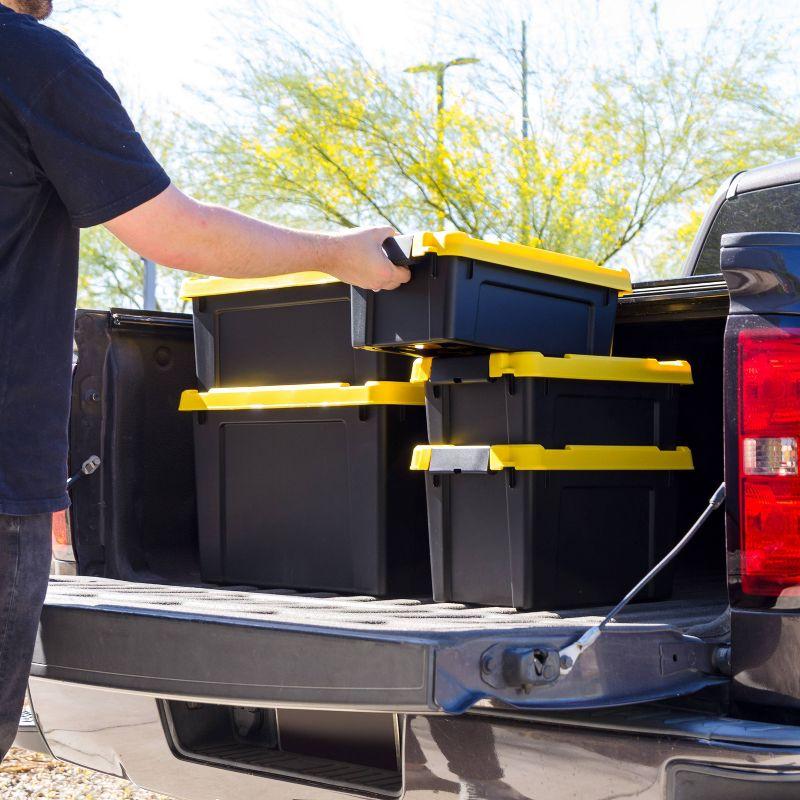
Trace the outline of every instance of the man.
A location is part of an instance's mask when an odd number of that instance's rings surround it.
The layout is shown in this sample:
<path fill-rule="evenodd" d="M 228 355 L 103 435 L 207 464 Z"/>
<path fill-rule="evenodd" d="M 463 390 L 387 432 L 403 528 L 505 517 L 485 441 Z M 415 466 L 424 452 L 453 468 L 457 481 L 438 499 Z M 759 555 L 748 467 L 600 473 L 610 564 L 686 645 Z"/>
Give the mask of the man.
<path fill-rule="evenodd" d="M 16 733 L 50 564 L 50 514 L 66 507 L 67 426 L 78 263 L 78 228 L 102 224 L 139 254 L 169 267 L 232 278 L 251 278 L 304 270 L 322 270 L 348 283 L 375 290 L 392 289 L 409 280 L 409 271 L 391 265 L 379 246 L 393 231 L 389 228 L 361 229 L 340 234 L 306 233 L 273 226 L 225 209 L 203 205 L 180 193 L 146 148 L 111 86 L 71 40 L 40 23 L 52 10 L 52 0 L 0 0 L 0 760 L 5 755 Z"/>

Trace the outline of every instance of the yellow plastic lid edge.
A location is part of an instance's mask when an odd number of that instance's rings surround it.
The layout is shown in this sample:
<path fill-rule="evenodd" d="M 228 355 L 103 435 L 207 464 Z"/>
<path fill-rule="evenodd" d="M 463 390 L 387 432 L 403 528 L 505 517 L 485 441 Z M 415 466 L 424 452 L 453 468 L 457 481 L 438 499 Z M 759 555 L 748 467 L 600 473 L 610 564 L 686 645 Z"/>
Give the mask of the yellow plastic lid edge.
<path fill-rule="evenodd" d="M 489 357 L 489 377 L 494 378 L 509 374 L 522 378 L 529 377 L 619 381 L 626 382 L 693 385 L 692 366 L 684 360 L 662 361 L 652 358 L 632 358 L 570 354 L 560 357 L 548 357 L 539 352 L 523 351 L 510 353 L 492 353 Z"/>
<path fill-rule="evenodd" d="M 524 471 L 680 471 L 695 469 L 690 449 L 686 447 L 679 447 L 672 451 L 646 446 L 584 446 L 570 445 L 562 450 L 547 449 L 540 445 L 530 444 L 526 445 L 481 445 L 489 448 L 489 470 L 498 471 L 508 468 Z M 444 450 L 473 449 L 469 446 L 462 448 L 446 445 L 421 445 L 414 449 L 411 470 L 429 470 L 433 451 Z"/>
<path fill-rule="evenodd" d="M 212 277 L 189 278 L 184 281 L 181 288 L 180 295 L 182 300 L 190 300 L 205 297 L 268 290 L 338 283 L 338 279 L 325 273 L 308 271 L 253 279 L 239 279 Z"/>
<path fill-rule="evenodd" d="M 496 445 L 490 447 L 490 469 L 497 471 L 507 468 L 527 470 L 647 471 L 652 470 L 694 470 L 690 448 L 680 446 L 673 451 L 662 450 L 656 447 L 640 446 L 613 446 L 569 445 L 562 450 L 548 450 L 539 445 Z"/>
<path fill-rule="evenodd" d="M 407 382 L 377 381 L 360 386 L 353 386 L 346 384 L 327 384 L 241 388 L 235 389 L 213 389 L 207 392 L 188 390 L 182 393 L 179 410 L 183 412 L 214 411 L 258 410 L 297 408 L 376 405 L 424 405 L 424 386 Z"/>
<path fill-rule="evenodd" d="M 616 289 L 623 294 L 629 294 L 633 289 L 628 270 L 614 270 L 597 264 L 589 259 L 559 253 L 516 243 L 502 242 L 491 242 L 474 238 L 462 231 L 422 231 L 414 234 L 412 242 L 412 257 L 419 257 L 431 252 L 443 256 L 450 255 L 486 261 L 503 266 L 536 272 L 575 281 Z"/>

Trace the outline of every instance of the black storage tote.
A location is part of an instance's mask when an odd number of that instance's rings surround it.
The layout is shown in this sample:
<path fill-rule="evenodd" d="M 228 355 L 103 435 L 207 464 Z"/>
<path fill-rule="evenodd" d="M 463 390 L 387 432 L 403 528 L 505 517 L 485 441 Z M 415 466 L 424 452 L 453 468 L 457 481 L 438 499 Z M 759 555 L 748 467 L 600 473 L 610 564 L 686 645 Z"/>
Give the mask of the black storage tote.
<path fill-rule="evenodd" d="M 610 355 L 619 293 L 631 290 L 629 273 L 601 267 L 589 260 L 516 244 L 488 242 L 470 237 L 462 232 L 424 232 L 388 240 L 383 247 L 394 262 L 410 266 L 412 280 L 394 291 L 378 293 L 352 288 L 352 337 L 353 347 L 419 354 L 420 350 L 456 352 L 534 350 L 556 356 L 571 353 Z"/>
<path fill-rule="evenodd" d="M 423 477 L 407 470 L 414 444 L 424 436 L 423 388 L 409 383 L 372 382 L 362 386 L 322 385 L 184 392 L 180 410 L 196 412 L 195 439 L 201 573 L 205 582 L 376 595 L 430 596 L 430 577 Z"/>
<path fill-rule="evenodd" d="M 553 610 L 615 604 L 673 545 L 676 531 L 675 471 L 692 469 L 691 453 L 685 447 L 666 452 L 652 447 L 585 446 L 551 450 L 534 444 L 466 447 L 422 446 L 415 449 L 412 470 L 425 470 L 431 550 L 434 600 L 486 605 Z M 670 595 L 672 579 L 667 571 L 650 584 L 639 599 L 660 599 Z"/>
<path fill-rule="evenodd" d="M 555 358 L 532 352 L 516 352 L 467 357 L 417 359 L 412 370 L 412 381 L 425 383 L 429 443 L 438 444 L 468 445 L 479 442 L 514 444 L 533 443 L 556 449 L 575 443 L 605 445 L 649 445 L 668 450 L 676 448 L 679 386 L 692 384 L 691 368 L 688 362 L 578 355 Z"/>
<path fill-rule="evenodd" d="M 307 272 L 261 279 L 191 278 L 183 284 L 182 297 L 193 302 L 195 343 L 198 384 L 203 389 L 339 382 L 362 384 L 369 380 L 407 380 L 410 368 L 407 358 L 353 349 L 351 345 L 350 287 L 323 273 Z"/>

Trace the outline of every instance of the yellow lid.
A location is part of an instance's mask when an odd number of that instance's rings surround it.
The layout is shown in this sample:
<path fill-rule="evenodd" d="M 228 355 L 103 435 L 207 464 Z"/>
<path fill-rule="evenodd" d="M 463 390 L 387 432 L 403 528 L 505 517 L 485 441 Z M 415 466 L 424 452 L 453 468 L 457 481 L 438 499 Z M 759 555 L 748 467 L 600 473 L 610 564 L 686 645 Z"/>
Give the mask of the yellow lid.
<path fill-rule="evenodd" d="M 506 468 L 529 471 L 633 471 L 690 470 L 694 469 L 691 451 L 686 447 L 680 447 L 673 451 L 667 451 L 647 446 L 587 446 L 569 445 L 562 450 L 545 448 L 536 444 L 520 445 L 482 445 L 478 446 L 422 445 L 415 448 L 411 465 L 411 470 L 424 471 L 431 469 L 432 457 L 436 454 L 443 456 L 445 463 L 450 455 L 455 466 L 460 456 L 483 455 L 488 456 L 488 471 L 500 471 Z"/>
<path fill-rule="evenodd" d="M 357 386 L 341 383 L 240 388 L 217 388 L 202 393 L 195 390 L 183 391 L 179 407 L 179 411 L 221 411 L 373 405 L 424 405 L 424 387 L 404 382 L 376 381 Z"/>
<path fill-rule="evenodd" d="M 198 277 L 185 280 L 181 288 L 181 299 L 188 300 L 202 297 L 307 286 L 320 285 L 339 282 L 336 278 L 325 273 L 308 271 L 253 279 L 237 279 L 214 277 Z"/>
<path fill-rule="evenodd" d="M 651 358 L 647 359 L 569 354 L 562 357 L 549 357 L 537 352 L 515 352 L 511 353 L 493 353 L 488 356 L 488 378 L 497 378 L 507 374 L 522 378 L 545 378 L 691 385 L 693 381 L 691 366 L 687 361 L 661 361 Z M 430 380 L 433 366 L 433 357 L 417 358 L 412 368 L 411 381 L 418 384 Z"/>
<path fill-rule="evenodd" d="M 413 234 L 411 257 L 416 258 L 431 253 L 443 256 L 457 256 L 485 261 L 503 266 L 530 271 L 585 283 L 616 289 L 623 294 L 632 291 L 630 276 L 627 270 L 615 270 L 600 266 L 591 260 L 509 242 L 491 242 L 474 238 L 463 232 L 436 232 L 424 231 Z M 186 300 L 200 297 L 324 284 L 337 282 L 336 278 L 321 272 L 301 272 L 292 274 L 253 279 L 210 278 L 202 277 L 186 279 L 181 290 L 181 298 Z"/>
<path fill-rule="evenodd" d="M 411 254 L 412 258 L 432 253 L 443 256 L 458 256 L 480 260 L 500 265 L 544 274 L 585 283 L 616 289 L 622 293 L 632 292 L 630 273 L 626 270 L 615 270 L 600 266 L 591 260 L 519 244 L 506 242 L 491 242 L 474 238 L 463 232 L 425 232 L 414 233 Z"/>
<path fill-rule="evenodd" d="M 647 383 L 664 383 L 689 385 L 693 383 L 691 366 L 686 360 L 662 361 L 652 358 L 635 358 L 568 354 L 562 358 L 547 357 L 537 352 L 518 352 L 514 353 L 492 353 L 489 357 L 489 377 L 496 377 L 507 374 L 521 377 L 572 378 L 586 380 L 600 380 Z"/>

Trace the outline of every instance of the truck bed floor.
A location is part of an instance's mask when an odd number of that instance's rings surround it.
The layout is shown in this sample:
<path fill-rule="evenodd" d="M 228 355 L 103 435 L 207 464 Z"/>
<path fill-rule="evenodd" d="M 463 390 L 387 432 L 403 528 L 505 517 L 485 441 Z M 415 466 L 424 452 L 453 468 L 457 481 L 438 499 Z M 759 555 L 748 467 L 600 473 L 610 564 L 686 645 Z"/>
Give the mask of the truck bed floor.
<path fill-rule="evenodd" d="M 337 596 L 326 594 L 304 594 L 282 590 L 264 591 L 141 584 L 91 577 L 51 577 L 47 601 L 50 605 L 104 608 L 128 608 L 162 615 L 189 615 L 232 620 L 269 620 L 280 624 L 348 629 L 431 632 L 526 628 L 587 628 L 597 623 L 608 609 L 598 608 L 563 611 L 520 612 L 510 608 L 481 608 L 452 603 L 436 603 L 410 599 L 378 599 L 366 596 Z M 693 581 L 677 586 L 674 598 L 666 601 L 635 604 L 622 612 L 616 625 L 664 625 L 685 630 L 709 624 L 723 615 L 727 607 L 727 598 L 717 581 Z"/>

